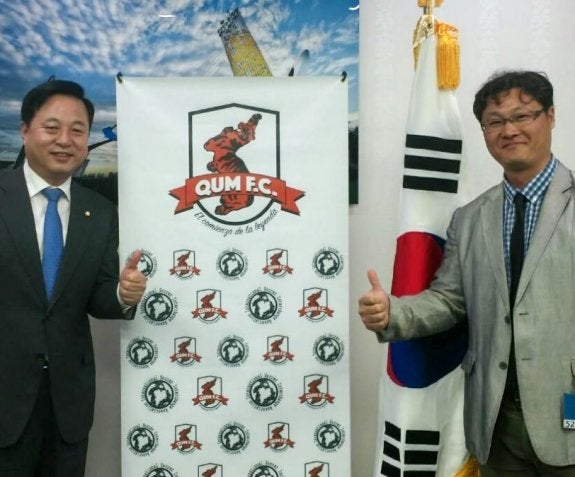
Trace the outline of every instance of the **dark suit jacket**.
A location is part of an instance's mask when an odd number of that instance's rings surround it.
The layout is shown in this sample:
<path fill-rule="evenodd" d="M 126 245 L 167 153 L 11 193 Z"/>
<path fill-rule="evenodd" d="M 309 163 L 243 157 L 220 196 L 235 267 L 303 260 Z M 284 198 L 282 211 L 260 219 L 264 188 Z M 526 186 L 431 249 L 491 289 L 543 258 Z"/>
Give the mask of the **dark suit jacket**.
<path fill-rule="evenodd" d="M 45 295 L 42 270 L 32 210 L 22 168 L 0 172 L 0 448 L 14 443 L 22 433 L 32 410 L 43 372 L 43 357 L 48 356 L 52 399 L 56 417 L 62 436 L 66 441 L 73 442 L 86 438 L 92 423 L 95 392 L 95 374 L 92 342 L 88 314 L 100 318 L 123 319 L 122 309 L 117 299 L 118 269 L 118 220 L 116 206 L 99 195 L 72 182 L 70 219 L 64 252 L 52 299 L 48 303 Z"/>
<path fill-rule="evenodd" d="M 384 340 L 406 339 L 442 331 L 467 318 L 469 326 L 469 347 L 462 364 L 465 375 L 464 423 L 467 447 L 483 464 L 488 458 L 493 430 L 504 391 L 512 336 L 509 297 L 503 250 L 503 187 L 500 183 L 455 213 L 448 230 L 444 259 L 429 290 L 413 297 L 391 298 L 391 314 L 389 328 L 379 336 Z M 547 191 L 525 260 L 517 292 L 514 314 L 515 348 L 518 378 L 524 419 L 536 454 L 545 463 L 556 466 L 575 465 L 575 432 L 562 428 L 562 393 L 575 392 L 575 190 L 572 176 L 567 168 L 559 163 Z"/>

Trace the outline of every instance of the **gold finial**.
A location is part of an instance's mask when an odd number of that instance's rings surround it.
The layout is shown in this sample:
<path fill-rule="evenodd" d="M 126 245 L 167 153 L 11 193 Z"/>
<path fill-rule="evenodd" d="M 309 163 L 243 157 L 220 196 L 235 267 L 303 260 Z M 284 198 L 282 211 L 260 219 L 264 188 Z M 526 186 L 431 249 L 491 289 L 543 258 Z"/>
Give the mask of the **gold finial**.
<path fill-rule="evenodd" d="M 433 8 L 442 6 L 443 0 L 418 0 L 418 6 L 423 8 L 424 12 L 418 21 L 413 34 L 413 46 L 415 67 L 417 68 L 417 64 L 419 53 L 421 43 L 427 38 L 432 35 L 436 35 L 437 43 L 436 47 L 437 79 L 438 88 L 442 90 L 458 88 L 460 80 L 460 74 L 458 32 L 457 28 L 447 23 L 443 23 L 436 20 L 433 14 Z"/>

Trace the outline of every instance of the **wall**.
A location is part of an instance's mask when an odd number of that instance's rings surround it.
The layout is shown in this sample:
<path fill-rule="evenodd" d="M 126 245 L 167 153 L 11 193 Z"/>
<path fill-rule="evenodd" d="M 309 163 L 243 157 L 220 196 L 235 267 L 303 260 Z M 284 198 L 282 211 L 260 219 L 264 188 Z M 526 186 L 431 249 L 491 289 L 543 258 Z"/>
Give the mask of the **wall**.
<path fill-rule="evenodd" d="M 372 335 L 364 330 L 356 314 L 357 297 L 367 289 L 366 269 L 372 267 L 377 269 L 384 285 L 390 283 L 397 226 L 397 199 L 401 174 L 404 128 L 413 69 L 411 46 L 412 31 L 421 12 L 415 0 L 362 0 L 360 14 L 360 121 L 361 127 L 359 204 L 350 208 L 350 303 L 352 429 L 351 433 L 353 477 L 370 477 L 372 473 L 377 422 L 379 377 L 385 357 L 385 346 L 378 345 Z M 575 69 L 570 49 L 575 43 L 575 30 L 572 26 L 575 3 L 571 0 L 445 0 L 441 8 L 434 10 L 437 18 L 456 25 L 460 31 L 462 79 L 457 95 L 464 124 L 468 172 L 473 178 L 474 191 L 468 191 L 472 197 L 501 179 L 500 167 L 490 158 L 484 145 L 481 132 L 471 112 L 474 93 L 492 71 L 503 68 L 527 68 L 546 71 L 555 87 L 556 121 L 553 150 L 570 168 L 575 168 L 575 155 L 570 141 L 571 113 L 575 104 L 575 90 L 572 85 Z M 98 370 L 98 388 L 95 426 L 91 432 L 87 477 L 120 476 L 119 381 L 119 324 L 93 320 Z"/>

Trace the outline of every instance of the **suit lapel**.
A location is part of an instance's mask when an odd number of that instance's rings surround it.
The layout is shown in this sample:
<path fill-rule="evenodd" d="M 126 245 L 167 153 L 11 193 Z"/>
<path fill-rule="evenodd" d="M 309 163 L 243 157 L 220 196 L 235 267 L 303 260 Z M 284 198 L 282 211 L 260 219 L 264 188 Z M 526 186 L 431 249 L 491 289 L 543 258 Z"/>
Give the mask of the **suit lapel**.
<path fill-rule="evenodd" d="M 481 218 L 487 254 L 493 273 L 497 289 L 504 303 L 509 307 L 509 296 L 503 244 L 503 187 L 501 183 L 486 199 L 485 203 L 481 208 Z"/>
<path fill-rule="evenodd" d="M 11 242 L 19 262 L 26 275 L 29 277 L 31 286 L 37 293 L 40 300 L 45 301 L 45 294 L 40 255 L 33 214 L 28 192 L 25 182 L 22 167 L 15 170 L 4 172 L 0 178 L 0 220 L 4 222 L 11 238 Z M 1 246 L 10 246 L 8 243 Z"/>
<path fill-rule="evenodd" d="M 516 302 L 520 300 L 553 233 L 572 195 L 572 187 L 573 187 L 571 175 L 567 169 L 559 162 L 554 176 L 549 185 L 542 205 L 534 232 L 530 242 L 517 291 Z"/>

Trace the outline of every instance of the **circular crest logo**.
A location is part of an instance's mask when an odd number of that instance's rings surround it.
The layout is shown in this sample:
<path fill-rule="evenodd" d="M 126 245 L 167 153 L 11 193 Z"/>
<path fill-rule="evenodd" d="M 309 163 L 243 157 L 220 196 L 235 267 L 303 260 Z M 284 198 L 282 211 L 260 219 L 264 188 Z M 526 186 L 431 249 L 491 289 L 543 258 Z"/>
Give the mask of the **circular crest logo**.
<path fill-rule="evenodd" d="M 138 368 L 148 368 L 156 361 L 158 354 L 158 349 L 155 343 L 151 339 L 144 337 L 138 337 L 131 340 L 126 349 L 126 357 L 132 365 Z"/>
<path fill-rule="evenodd" d="M 158 445 L 158 434 L 153 428 L 145 424 L 140 424 L 135 426 L 128 432 L 126 440 L 127 441 L 127 445 L 134 454 L 140 456 L 146 456 L 155 451 Z"/>
<path fill-rule="evenodd" d="M 343 269 L 344 264 L 343 257 L 338 251 L 330 247 L 328 248 L 323 248 L 314 255 L 312 266 L 317 275 L 323 278 L 332 279 L 338 276 Z"/>
<path fill-rule="evenodd" d="M 147 407 L 151 410 L 159 413 L 166 412 L 175 406 L 178 399 L 178 388 L 172 380 L 163 376 L 157 376 L 147 381 L 144 385 L 141 394 L 142 400 Z"/>
<path fill-rule="evenodd" d="M 237 422 L 232 422 L 224 425 L 220 430 L 218 434 L 218 441 L 221 448 L 228 454 L 238 454 L 247 448 L 250 438 L 249 432 L 245 426 Z"/>
<path fill-rule="evenodd" d="M 255 465 L 249 470 L 248 477 L 283 477 L 283 473 L 279 467 L 271 462 L 267 461 L 263 461 L 265 462 L 260 462 Z"/>
<path fill-rule="evenodd" d="M 278 406 L 282 399 L 283 395 L 283 388 L 277 379 L 270 375 L 267 374 L 255 376 L 249 383 L 246 392 L 246 396 L 252 406 L 256 409 L 262 411 L 268 411 Z"/>
<path fill-rule="evenodd" d="M 162 463 L 151 466 L 145 472 L 144 477 L 178 477 L 179 474 L 170 466 Z"/>
<path fill-rule="evenodd" d="M 157 270 L 157 261 L 153 254 L 147 250 L 142 249 L 142 254 L 137 265 L 137 269 L 148 279 L 149 279 L 154 275 Z"/>
<path fill-rule="evenodd" d="M 330 334 L 320 336 L 314 343 L 313 348 L 313 354 L 317 361 L 325 365 L 334 365 L 342 359 L 344 352 L 344 345 L 340 337 Z"/>
<path fill-rule="evenodd" d="M 267 324 L 278 318 L 282 309 L 282 301 L 278 294 L 273 290 L 266 288 L 260 288 L 253 291 L 248 297 L 245 307 L 247 314 L 251 317 L 253 321 L 259 324 Z"/>
<path fill-rule="evenodd" d="M 231 335 L 224 338 L 218 345 L 217 354 L 218 352 L 218 357 L 223 364 L 229 367 L 237 367 L 243 364 L 247 360 L 249 353 L 249 347 L 246 341 L 240 337 L 235 335 Z"/>
<path fill-rule="evenodd" d="M 221 253 L 217 260 L 217 268 L 220 275 L 229 280 L 236 280 L 244 276 L 247 270 L 248 263 L 247 258 L 243 253 L 235 249 L 228 249 Z"/>
<path fill-rule="evenodd" d="M 323 451 L 330 452 L 334 452 L 340 448 L 341 448 L 345 440 L 345 432 L 343 428 L 339 423 L 332 421 L 326 421 L 317 426 L 314 432 L 314 440 L 318 448 Z"/>
<path fill-rule="evenodd" d="M 177 302 L 174 296 L 166 290 L 161 289 L 159 290 L 153 290 L 146 294 L 142 300 L 140 307 L 141 307 L 141 311 L 147 321 L 156 326 L 162 326 L 167 324 L 175 318 L 177 311 Z"/>

